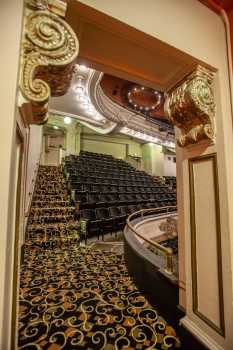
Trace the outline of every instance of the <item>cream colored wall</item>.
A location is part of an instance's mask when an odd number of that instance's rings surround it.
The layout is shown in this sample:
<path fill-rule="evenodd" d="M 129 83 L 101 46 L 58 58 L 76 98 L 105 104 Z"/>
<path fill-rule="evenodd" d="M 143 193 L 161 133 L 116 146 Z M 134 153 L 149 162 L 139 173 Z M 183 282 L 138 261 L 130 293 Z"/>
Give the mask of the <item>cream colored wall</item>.
<path fill-rule="evenodd" d="M 176 176 L 176 162 L 174 162 L 175 155 L 166 155 L 165 153 L 164 158 L 164 163 L 163 161 L 164 169 L 164 176 Z"/>
<path fill-rule="evenodd" d="M 63 148 L 64 146 L 65 140 L 65 136 L 63 135 L 53 135 L 55 136 L 47 135 L 43 135 L 42 138 L 42 150 L 41 155 L 40 162 L 42 165 L 51 166 L 58 166 L 61 162 L 61 152 L 63 151 L 65 152 Z M 59 147 L 62 146 L 61 148 Z"/>
<path fill-rule="evenodd" d="M 90 140 L 83 138 L 81 144 L 81 149 L 85 151 L 94 152 L 98 153 L 109 154 L 115 157 L 116 158 L 125 159 L 126 157 L 126 148 L 124 144 L 118 144 L 110 142 L 104 141 L 99 142 L 101 141 Z"/>
<path fill-rule="evenodd" d="M 64 123 L 64 116 L 54 114 L 50 114 L 49 118 L 48 123 L 51 126 L 55 125 L 64 130 L 64 138 L 62 156 L 70 154 L 79 154 L 80 150 L 80 137 L 81 127 L 78 121 L 71 117 L 71 124 L 68 125 Z M 46 148 L 45 145 L 46 141 L 46 137 L 43 137 L 43 144 L 42 151 L 41 164 L 46 165 L 55 165 L 60 161 L 60 157 L 59 152 L 51 148 L 49 153 L 44 152 Z"/>
<path fill-rule="evenodd" d="M 37 172 L 38 167 L 40 162 L 40 158 L 42 149 L 42 126 L 32 125 L 30 127 L 29 139 L 28 156 L 27 168 L 26 183 L 26 203 L 25 208 L 27 213 L 28 212 L 30 203 L 34 188 Z"/>
<path fill-rule="evenodd" d="M 110 154 L 117 158 L 120 158 L 128 161 L 129 159 L 128 155 L 136 155 L 140 158 L 142 155 L 141 144 L 137 142 L 129 137 L 120 134 L 114 135 L 104 135 L 98 134 L 94 131 L 86 127 L 82 127 L 81 138 L 81 150 L 84 150 L 93 152 Z"/>
<path fill-rule="evenodd" d="M 142 149 L 143 159 L 143 167 L 146 172 L 154 176 L 163 176 L 164 174 L 164 154 L 162 150 L 162 146 L 151 143 L 148 143 L 143 145 Z"/>
<path fill-rule="evenodd" d="M 72 122 L 71 124 L 67 126 L 66 141 L 66 153 L 67 155 L 72 154 L 76 154 L 76 131 L 74 123 Z"/>
<path fill-rule="evenodd" d="M 163 162 L 164 156 L 161 145 L 151 144 L 146 144 L 142 145 L 134 139 L 125 136 L 120 134 L 114 135 L 101 135 L 85 127 L 86 128 L 82 128 L 81 139 L 81 149 L 87 151 L 101 153 L 105 153 L 113 155 L 114 157 L 124 159 L 136 168 L 143 170 L 147 172 L 152 175 L 159 176 L 163 176 L 164 172 L 164 167 Z M 135 160 L 132 156 L 136 156 L 139 157 L 139 160 Z"/>
<path fill-rule="evenodd" d="M 2 115 L 0 145 L 0 159 L 1 163 L 0 180 L 0 213 L 0 278 L 1 282 L 0 295 L 0 348 L 6 350 L 10 349 L 10 329 L 12 298 L 12 260 L 14 236 L 14 227 L 13 214 L 15 206 L 14 199 L 14 192 L 16 156 L 15 147 L 14 149 L 16 133 L 15 135 L 16 122 L 15 118 L 16 104 L 16 93 L 20 47 L 21 25 L 22 20 L 23 4 L 23 0 L 2 0 L 0 7 L 0 21 L 1 43 L 0 68 L 0 74 L 1 78 L 0 87 L 1 117 Z"/>
<path fill-rule="evenodd" d="M 142 147 L 142 154 L 143 162 L 143 166 L 144 172 L 145 170 L 148 174 L 152 174 L 151 157 L 151 149 L 149 144 L 144 144 Z"/>
<path fill-rule="evenodd" d="M 157 38 L 191 55 L 196 58 L 213 66 L 219 71 L 216 77 L 216 97 L 217 103 L 216 124 L 217 132 L 216 145 L 214 149 L 218 156 L 218 172 L 220 191 L 220 213 L 223 259 L 223 275 L 225 310 L 226 336 L 222 337 L 200 320 L 192 311 L 191 266 L 190 255 L 186 249 L 186 276 L 189 282 L 187 286 L 187 310 L 189 317 L 185 325 L 191 330 L 212 349 L 232 349 L 233 338 L 232 334 L 233 312 L 233 218 L 232 212 L 233 206 L 233 161 L 232 154 L 233 144 L 231 102 L 225 31 L 224 25 L 220 17 L 196 0 L 165 0 L 161 1 L 147 0 L 146 4 L 140 0 L 134 0 L 133 8 L 130 0 L 111 1 L 107 0 L 81 0 L 81 2 L 93 7 L 115 18 Z M 178 187 L 183 193 L 178 196 L 178 203 L 181 223 L 179 227 L 184 229 L 187 245 L 190 246 L 189 217 L 189 190 L 187 158 L 192 154 L 198 155 L 198 151 L 187 150 L 187 154 L 182 156 L 179 149 L 180 171 L 184 174 L 178 178 Z M 199 154 L 203 154 L 205 148 L 201 149 Z"/>
<path fill-rule="evenodd" d="M 157 176 L 163 176 L 164 174 L 164 154 L 162 148 L 162 146 L 154 144 L 152 144 L 151 146 L 150 144 L 152 155 L 152 175 Z"/>

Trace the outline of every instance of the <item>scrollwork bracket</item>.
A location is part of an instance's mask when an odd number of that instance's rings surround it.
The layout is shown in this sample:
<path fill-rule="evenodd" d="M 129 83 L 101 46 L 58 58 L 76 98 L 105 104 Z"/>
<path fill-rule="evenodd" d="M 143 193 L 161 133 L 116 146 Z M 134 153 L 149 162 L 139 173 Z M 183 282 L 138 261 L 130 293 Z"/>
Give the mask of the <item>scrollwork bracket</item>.
<path fill-rule="evenodd" d="M 215 106 L 212 85 L 214 77 L 214 73 L 207 69 L 199 65 L 193 73 L 192 73 L 173 90 L 167 94 L 165 104 L 165 112 L 172 124 L 180 129 L 181 134 L 177 140 L 179 146 L 184 147 L 190 144 L 193 144 L 205 139 L 215 142 Z"/>
<path fill-rule="evenodd" d="M 22 94 L 31 104 L 35 123 L 40 124 L 45 121 L 48 109 L 48 104 L 50 96 L 56 96 L 63 95 L 68 89 L 72 76 L 75 60 L 78 54 L 79 45 L 75 34 L 70 26 L 63 19 L 47 10 L 40 10 L 41 5 L 38 10 L 32 11 L 26 16 L 25 33 L 23 43 L 23 49 L 22 66 L 20 80 L 20 86 Z M 39 2 L 45 6 L 45 2 Z"/>

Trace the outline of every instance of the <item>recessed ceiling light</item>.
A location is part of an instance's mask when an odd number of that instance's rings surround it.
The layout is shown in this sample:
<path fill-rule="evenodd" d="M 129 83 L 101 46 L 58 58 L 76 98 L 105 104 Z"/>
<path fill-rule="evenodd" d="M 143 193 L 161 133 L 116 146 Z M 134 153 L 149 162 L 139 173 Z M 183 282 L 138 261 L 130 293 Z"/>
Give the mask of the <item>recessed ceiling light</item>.
<path fill-rule="evenodd" d="M 65 117 L 64 120 L 65 125 L 66 124 L 70 124 L 72 120 L 71 119 L 70 117 Z"/>
<path fill-rule="evenodd" d="M 99 120 L 99 121 L 103 119 L 102 118 L 99 114 L 96 114 L 94 117 L 94 119 Z"/>
<path fill-rule="evenodd" d="M 55 125 L 52 127 L 56 130 L 60 128 L 59 127 Z"/>
<path fill-rule="evenodd" d="M 88 102 L 84 102 L 83 101 L 82 106 L 84 109 L 88 109 L 89 107 L 89 103 Z"/>
<path fill-rule="evenodd" d="M 79 67 L 81 71 L 82 69 L 84 72 L 87 68 L 85 65 L 80 65 Z"/>
<path fill-rule="evenodd" d="M 78 101 L 83 102 L 85 101 L 85 97 L 83 95 L 79 95 L 81 96 L 78 96 L 77 100 L 78 98 Z"/>
<path fill-rule="evenodd" d="M 78 84 L 75 88 L 75 90 L 78 94 L 82 94 L 83 92 L 83 86 L 79 85 Z"/>

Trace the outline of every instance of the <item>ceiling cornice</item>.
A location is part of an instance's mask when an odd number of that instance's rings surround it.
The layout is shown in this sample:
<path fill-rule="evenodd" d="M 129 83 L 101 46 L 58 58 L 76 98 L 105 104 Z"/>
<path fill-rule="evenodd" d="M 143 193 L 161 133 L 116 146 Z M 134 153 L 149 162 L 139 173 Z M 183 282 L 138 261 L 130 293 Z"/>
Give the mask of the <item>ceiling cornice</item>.
<path fill-rule="evenodd" d="M 158 125 L 144 117 L 121 106 L 111 100 L 103 91 L 100 84 L 101 78 L 102 80 L 103 73 L 93 70 L 89 76 L 87 85 L 88 93 L 90 97 L 92 103 L 95 107 L 96 110 L 108 120 L 118 124 L 118 126 L 124 127 L 126 126 L 129 128 L 138 132 L 142 132 L 162 140 L 167 140 L 174 141 L 174 135 L 170 134 L 172 129 L 170 129 L 165 132 L 159 131 L 159 125 Z"/>

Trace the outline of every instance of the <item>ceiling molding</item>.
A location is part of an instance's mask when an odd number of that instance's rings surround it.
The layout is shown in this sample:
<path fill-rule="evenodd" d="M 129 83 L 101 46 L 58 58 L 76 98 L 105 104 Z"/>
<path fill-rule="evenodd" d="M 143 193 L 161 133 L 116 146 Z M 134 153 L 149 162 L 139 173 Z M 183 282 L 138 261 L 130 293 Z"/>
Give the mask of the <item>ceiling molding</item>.
<path fill-rule="evenodd" d="M 145 117 L 129 110 L 112 101 L 108 96 L 106 96 L 101 87 L 100 83 L 103 73 L 92 70 L 88 80 L 87 87 L 90 98 L 92 103 L 97 111 L 107 119 L 113 122 L 118 124 L 118 126 L 123 127 L 127 126 L 127 127 L 136 131 L 145 133 L 154 137 L 164 140 L 174 141 L 174 136 L 170 130 L 165 132 L 159 131 L 159 126 Z"/>

